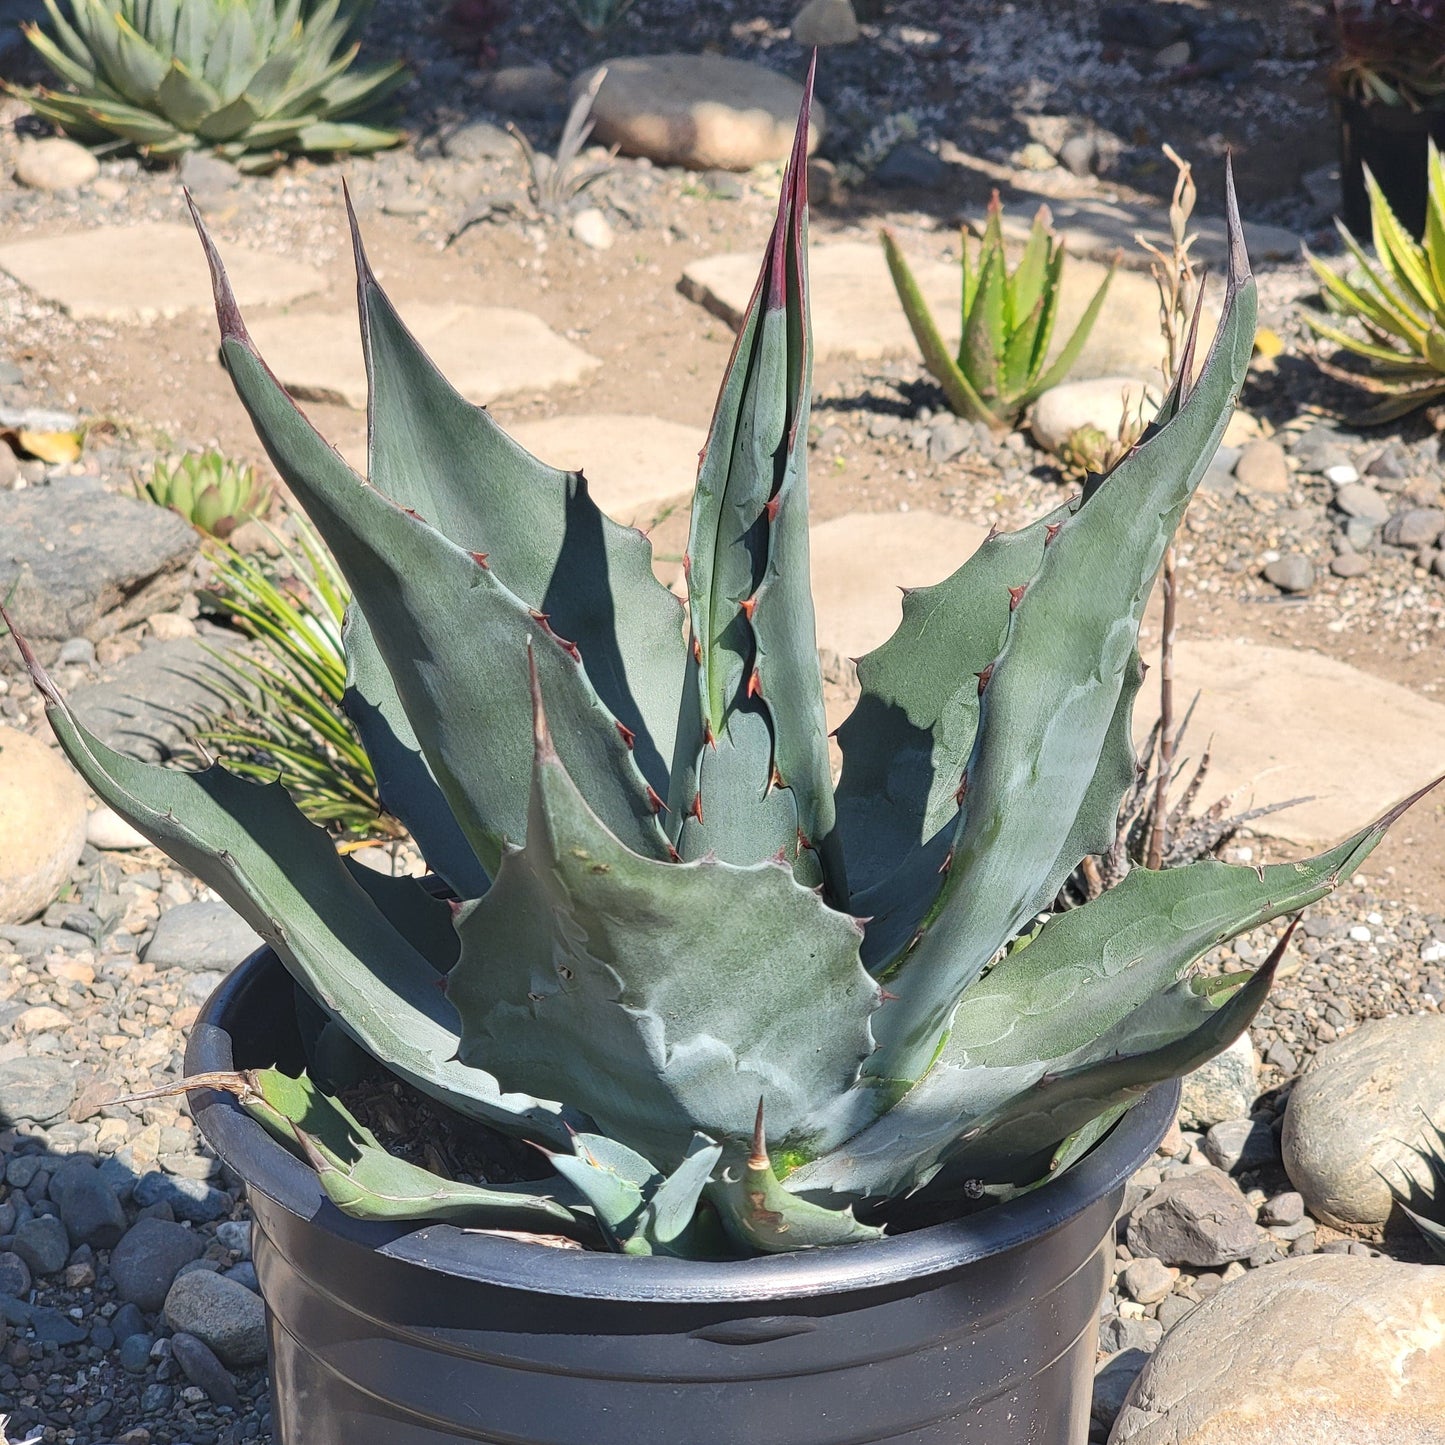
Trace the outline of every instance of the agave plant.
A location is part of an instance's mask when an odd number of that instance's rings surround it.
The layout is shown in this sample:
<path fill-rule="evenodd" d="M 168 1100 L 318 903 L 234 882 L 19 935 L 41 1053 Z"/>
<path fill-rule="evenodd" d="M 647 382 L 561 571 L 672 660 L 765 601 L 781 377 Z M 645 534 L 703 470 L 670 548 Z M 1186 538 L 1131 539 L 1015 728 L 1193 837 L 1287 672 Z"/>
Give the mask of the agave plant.
<path fill-rule="evenodd" d="M 568 6 L 576 20 L 591 37 L 598 38 L 605 34 L 631 6 L 632 0 L 567 0 Z"/>
<path fill-rule="evenodd" d="M 1415 1226 L 1431 1251 L 1441 1262 L 1445 1264 L 1445 1127 L 1426 1118 L 1425 1126 L 1434 1136 L 1433 1142 L 1423 1142 L 1415 1150 L 1430 1177 L 1430 1187 L 1425 1187 L 1413 1173 L 1402 1168 L 1403 1185 L 1391 1180 L 1387 1180 L 1402 1210 Z"/>
<path fill-rule="evenodd" d="M 1343 276 L 1306 248 L 1305 255 L 1320 282 L 1325 303 L 1337 315 L 1356 318 L 1366 334 L 1363 339 L 1306 310 L 1302 315 L 1314 332 L 1371 364 L 1367 372 L 1348 371 L 1321 360 L 1325 372 L 1383 398 L 1363 419 L 1369 422 L 1387 422 L 1445 397 L 1445 162 L 1432 139 L 1428 150 L 1429 184 L 1424 244 L 1416 242 L 1402 226 L 1367 166 L 1363 174 L 1370 204 L 1375 257 L 1371 257 L 1342 223 L 1336 223 L 1354 265 Z"/>
<path fill-rule="evenodd" d="M 263 1069 L 187 1081 L 223 1087 L 313 1163 L 339 1207 L 361 1215 L 522 1224 L 636 1253 L 772 1252 L 873 1238 L 917 1208 L 955 1210 L 1044 1181 L 1075 1159 L 1154 1083 L 1192 1068 L 1233 1041 L 1265 998 L 1286 939 L 1255 974 L 1199 980 L 1190 965 L 1221 941 L 1320 898 L 1373 849 L 1395 812 L 1318 857 L 1260 869 L 1209 862 L 1131 875 L 1092 903 L 1052 916 L 1043 913 L 1081 856 L 1106 849 L 1135 770 L 1129 720 L 1140 679 L 1137 630 L 1164 549 L 1221 436 L 1250 356 L 1256 305 L 1231 192 L 1229 284 L 1217 335 L 1196 385 L 1186 364 L 1146 438 L 1111 475 L 1031 527 L 992 538 L 945 583 L 909 594 L 896 635 L 860 663 L 862 698 L 841 730 L 842 778 L 832 785 L 810 593 L 806 464 L 811 350 L 807 289 L 806 106 L 758 282 L 722 388 L 699 472 L 690 532 L 687 611 L 654 577 L 648 540 L 599 512 L 581 475 L 543 466 L 447 384 L 415 344 L 354 243 L 370 390 L 367 481 L 312 429 L 256 352 L 208 236 L 225 365 L 276 465 L 328 543 L 355 594 L 346 630 L 351 706 L 386 799 L 455 899 L 351 866 L 278 787 L 160 768 L 115 754 L 83 727 L 33 657 L 27 659 L 64 749 L 102 797 L 229 901 L 268 938 L 324 1019 L 315 1044 L 346 1039 L 426 1095 L 549 1152 L 553 1176 L 519 1185 L 445 1180 L 399 1158 L 323 1088 L 334 1068 L 296 1079 Z"/>
<path fill-rule="evenodd" d="M 544 221 L 562 222 L 586 191 L 614 169 L 610 161 L 586 166 L 578 165 L 579 157 L 594 128 L 590 113 L 607 72 L 601 66 L 572 103 L 553 157 L 537 151 L 520 128 L 509 121 L 507 129 L 519 147 L 527 172 L 527 192 L 487 193 L 466 209 L 447 240 L 450 245 L 471 226 L 496 214 L 520 209 L 524 200 Z"/>
<path fill-rule="evenodd" d="M 894 235 L 885 229 L 882 241 L 896 290 L 928 370 L 941 385 L 950 408 L 957 414 L 1003 431 L 1012 428 L 1036 397 L 1063 380 L 1077 360 L 1103 304 L 1113 272 L 1113 265 L 1090 301 L 1071 337 L 1051 365 L 1045 365 L 1060 300 L 1065 248 L 1052 229 L 1048 208 L 1040 206 L 1018 265 L 1010 272 L 1004 247 L 999 194 L 994 191 L 976 257 L 971 257 L 971 242 L 966 228 L 961 235 L 962 331 L 957 356 L 951 355 Z"/>
<path fill-rule="evenodd" d="M 235 462 L 213 448 L 199 453 L 188 453 L 171 463 L 157 461 L 150 478 L 136 488 L 138 493 L 178 513 L 199 530 L 218 539 L 227 539 L 240 524 L 264 515 L 271 501 L 271 488 L 249 465 Z"/>
<path fill-rule="evenodd" d="M 1440 0 L 1333 0 L 1332 10 L 1338 52 L 1330 67 L 1330 86 L 1338 94 L 1363 102 L 1420 110 L 1436 105 L 1445 93 L 1445 4 Z"/>
<path fill-rule="evenodd" d="M 27 26 L 27 37 L 72 93 L 44 89 L 24 95 L 32 109 L 82 142 L 131 141 L 150 157 L 167 158 L 207 146 L 248 172 L 272 168 L 289 152 L 365 152 L 398 144 L 402 133 L 374 122 L 377 109 L 407 78 L 402 63 L 351 72 L 359 46 L 354 37 L 369 10 L 369 0 L 68 0 L 68 17 L 54 0 L 45 0 L 54 35 Z"/>

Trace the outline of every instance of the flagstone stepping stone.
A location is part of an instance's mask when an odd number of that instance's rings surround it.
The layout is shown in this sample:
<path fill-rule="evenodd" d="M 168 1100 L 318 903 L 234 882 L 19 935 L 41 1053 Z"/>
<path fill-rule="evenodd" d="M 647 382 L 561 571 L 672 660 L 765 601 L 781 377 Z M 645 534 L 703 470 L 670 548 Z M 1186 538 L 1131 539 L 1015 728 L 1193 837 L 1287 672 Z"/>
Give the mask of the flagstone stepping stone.
<path fill-rule="evenodd" d="M 790 152 L 803 93 L 798 83 L 761 65 L 716 55 L 665 54 L 608 59 L 604 64 L 607 73 L 592 106 L 595 139 L 631 155 L 644 156 L 654 162 L 697 169 L 747 170 L 758 164 L 784 159 Z M 809 151 L 815 150 L 827 126 L 823 107 L 815 101 L 811 113 Z M 586 90 L 598 70 L 596 66 L 575 79 L 571 92 L 574 99 Z"/>
<path fill-rule="evenodd" d="M 699 453 L 706 439 L 706 429 L 641 415 L 599 413 L 562 416 L 545 420 L 503 425 L 512 438 L 542 461 L 565 470 L 583 470 L 591 496 L 610 517 L 626 525 L 649 526 L 668 503 L 689 497 L 697 474 Z"/>
<path fill-rule="evenodd" d="M 65 640 L 83 636 L 95 642 L 138 619 L 173 608 L 187 589 L 187 567 L 199 547 L 196 531 L 177 515 L 146 500 L 105 492 L 90 478 L 67 478 L 16 492 L 0 492 L 0 598 L 6 598 L 17 628 L 35 644 L 43 662 L 52 660 Z"/>
<path fill-rule="evenodd" d="M 891 636 L 902 616 L 901 589 L 935 584 L 952 574 L 985 539 L 987 529 L 948 516 L 925 511 L 874 513 L 853 513 L 813 526 L 810 531 L 811 573 L 819 649 L 843 658 L 856 658 L 877 647 Z"/>
<path fill-rule="evenodd" d="M 1064 240 L 1070 256 L 1106 260 L 1121 251 L 1121 265 L 1147 273 L 1150 259 L 1135 238 L 1140 233 L 1167 254 L 1170 246 L 1167 209 L 1123 201 L 1088 198 L 1066 200 L 1016 189 L 1016 194 L 1004 196 L 1003 228 L 1006 239 L 1024 242 L 1039 203 L 1048 204 L 1055 229 Z M 1299 259 L 1302 238 L 1285 228 L 1245 221 L 1244 226 L 1246 248 L 1252 261 Z M 1189 229 L 1198 236 L 1191 253 L 1197 265 L 1221 272 L 1228 256 L 1227 228 L 1222 218 L 1192 216 Z"/>
<path fill-rule="evenodd" d="M 0 247 L 0 268 L 42 298 L 57 305 L 76 319 L 134 323 L 212 310 L 212 289 L 201 245 L 191 225 L 149 222 L 127 227 L 103 226 L 62 236 L 35 237 Z M 326 289 L 328 280 L 316 267 L 238 244 L 225 247 L 226 269 L 239 299 L 247 306 L 281 305 Z"/>
<path fill-rule="evenodd" d="M 1235 792 L 1239 809 L 1311 794 L 1314 799 L 1260 821 L 1261 831 L 1307 846 L 1334 844 L 1362 826 L 1416 787 L 1445 771 L 1445 706 L 1339 661 L 1308 652 L 1231 640 L 1181 640 L 1175 650 L 1175 709 L 1187 707 L 1196 690 L 1201 694 L 1183 748 L 1194 759 L 1212 738 L 1211 763 L 1201 803 Z M 1135 708 L 1135 741 L 1142 741 L 1157 716 L 1149 684 Z"/>
<path fill-rule="evenodd" d="M 1317 1254 L 1256 1269 L 1227 1283 L 1168 1332 L 1139 1375 L 1109 1436 L 1110 1445 L 1415 1445 L 1439 1445 L 1445 1404 L 1445 1269 L 1342 1254 Z"/>
<path fill-rule="evenodd" d="M 482 406 L 503 395 L 546 391 L 578 383 L 603 363 L 555 332 L 538 316 L 520 309 L 445 303 L 409 305 L 405 311 L 406 325 L 441 372 L 467 400 Z M 250 328 L 258 348 L 285 387 L 298 399 L 336 403 L 363 410 L 367 400 L 366 373 L 353 310 L 300 313 L 257 319 Z"/>
<path fill-rule="evenodd" d="M 857 241 L 815 246 L 809 255 L 810 295 L 817 356 L 867 359 L 917 354 L 917 347 L 900 305 L 880 246 Z M 1119 270 L 1085 346 L 1069 375 L 1072 380 L 1128 375 L 1158 381 L 1162 347 L 1157 328 L 1158 294 L 1151 277 Z M 735 328 L 741 324 L 758 274 L 755 254 L 729 253 L 704 258 L 685 268 L 680 286 L 683 293 Z M 950 349 L 957 347 L 960 329 L 960 270 L 956 264 L 914 258 L 910 261 L 914 274 Z M 1103 278 L 1106 268 L 1097 262 L 1073 258 L 1064 267 L 1063 291 L 1049 355 L 1062 349 Z M 1218 316 L 1207 307 L 1201 322 L 1201 347 L 1211 340 Z"/>

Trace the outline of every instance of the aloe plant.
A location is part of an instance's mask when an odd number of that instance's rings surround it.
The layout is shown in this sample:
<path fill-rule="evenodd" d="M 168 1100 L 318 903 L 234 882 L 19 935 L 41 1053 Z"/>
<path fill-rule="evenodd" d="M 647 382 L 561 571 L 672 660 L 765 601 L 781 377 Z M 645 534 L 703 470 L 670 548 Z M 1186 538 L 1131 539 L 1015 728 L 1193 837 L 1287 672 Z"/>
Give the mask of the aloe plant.
<path fill-rule="evenodd" d="M 1079 357 L 1103 304 L 1114 269 L 1112 265 L 1069 338 L 1051 365 L 1046 363 L 1060 300 L 1065 254 L 1064 244 L 1053 231 L 1048 207 L 1040 207 L 1017 267 L 1008 268 L 1001 223 L 1002 205 L 995 190 L 975 257 L 967 230 L 961 233 L 962 329 L 957 355 L 951 355 L 895 236 L 885 229 L 882 241 L 895 288 L 927 368 L 941 386 L 954 413 L 1004 431 L 1015 426 L 1028 406 L 1041 394 L 1064 379 Z"/>
<path fill-rule="evenodd" d="M 1403 1183 L 1387 1180 L 1402 1210 L 1415 1226 L 1425 1243 L 1441 1263 L 1445 1265 L 1445 1127 L 1425 1119 L 1424 1125 L 1434 1137 L 1433 1142 L 1423 1141 L 1414 1149 L 1430 1178 L 1430 1187 L 1423 1186 L 1413 1173 L 1400 1167 Z"/>
<path fill-rule="evenodd" d="M 263 516 L 271 503 L 271 489 L 248 464 L 237 463 L 216 450 L 188 453 L 170 463 L 157 461 L 150 478 L 137 486 L 137 493 L 176 512 L 200 531 L 217 539 L 226 540 L 240 524 Z"/>
<path fill-rule="evenodd" d="M 84 143 L 131 142 L 152 158 L 174 158 L 189 150 L 210 148 L 248 172 L 271 169 L 289 152 L 365 152 L 398 144 L 402 132 L 376 122 L 376 111 L 407 77 L 400 62 L 358 72 L 351 69 L 359 48 L 355 38 L 370 6 L 367 0 L 69 0 L 66 14 L 55 0 L 45 0 L 52 34 L 30 25 L 26 35 L 56 76 L 72 89 L 21 92 L 32 109 Z"/>
<path fill-rule="evenodd" d="M 1357 319 L 1366 335 L 1362 338 L 1305 309 L 1303 318 L 1315 333 L 1368 363 L 1367 372 L 1345 370 L 1323 360 L 1318 363 L 1328 374 L 1382 398 L 1362 420 L 1381 424 L 1445 398 L 1445 161 L 1432 139 L 1428 146 L 1428 197 L 1424 243 L 1417 242 L 1402 226 L 1368 167 L 1363 172 L 1371 209 L 1373 258 L 1341 222 L 1336 223 L 1353 265 L 1342 275 L 1305 247 L 1305 256 L 1320 282 L 1325 303 L 1335 315 Z"/>
<path fill-rule="evenodd" d="M 556 1173 L 524 1187 L 446 1181 L 397 1159 L 324 1092 L 333 1066 L 293 1080 L 266 1069 L 211 1077 L 311 1162 L 337 1205 L 359 1215 L 513 1223 L 634 1253 L 773 1252 L 873 1238 L 917 1207 L 960 1209 L 1040 1183 L 1081 1155 L 1150 1085 L 1193 1068 L 1237 1037 L 1266 995 L 1289 934 L 1254 975 L 1198 979 L 1190 966 L 1220 942 L 1320 898 L 1364 859 L 1400 809 L 1317 857 L 1259 869 L 1207 862 L 1131 875 L 1085 907 L 1044 914 L 1078 860 L 1109 845 L 1135 766 L 1130 734 L 1139 623 L 1167 541 L 1220 439 L 1250 356 L 1256 305 L 1231 190 L 1229 290 L 1199 381 L 1187 363 L 1144 439 L 1108 477 L 1022 531 L 994 536 L 941 585 L 909 593 L 897 633 L 859 664 L 863 696 L 841 730 L 842 778 L 832 783 L 808 578 L 807 430 L 810 397 L 805 106 L 772 233 L 702 455 L 688 549 L 688 611 L 654 578 L 648 540 L 600 513 L 582 478 L 532 459 L 434 370 L 375 281 L 352 219 L 370 397 L 367 481 L 312 429 L 256 352 L 205 228 L 226 368 L 277 468 L 319 529 L 354 591 L 346 632 L 350 708 L 375 764 L 382 795 L 457 900 L 352 866 L 277 786 L 152 766 L 114 753 L 85 729 L 26 649 L 61 744 L 99 795 L 229 901 L 270 941 L 319 1014 L 318 1061 L 346 1042 L 454 1110 L 543 1147 Z"/>
<path fill-rule="evenodd" d="M 215 571 L 203 605 L 251 638 L 264 653 L 261 658 L 238 648 L 213 653 L 228 678 L 215 683 L 231 704 L 226 718 L 198 733 L 196 740 L 222 757 L 230 771 L 259 780 L 281 779 L 306 816 L 349 837 L 394 836 L 399 828 L 380 806 L 372 764 L 344 710 L 347 662 L 341 634 L 350 593 L 344 578 L 304 520 L 296 517 L 294 546 L 277 537 L 281 559 L 275 564 L 242 554 L 224 542 L 207 549 Z"/>

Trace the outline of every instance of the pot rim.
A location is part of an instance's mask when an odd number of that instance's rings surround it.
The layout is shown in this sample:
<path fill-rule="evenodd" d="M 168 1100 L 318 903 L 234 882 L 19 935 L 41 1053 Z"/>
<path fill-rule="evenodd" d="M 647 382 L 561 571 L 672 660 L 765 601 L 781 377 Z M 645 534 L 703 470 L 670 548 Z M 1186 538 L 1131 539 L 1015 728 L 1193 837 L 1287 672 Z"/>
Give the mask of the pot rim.
<path fill-rule="evenodd" d="M 446 1224 L 409 1227 L 350 1218 L 329 1202 L 313 1171 L 248 1115 L 231 1095 L 199 1089 L 190 1095 L 192 1118 L 215 1153 L 246 1185 L 305 1222 L 394 1259 L 462 1279 L 549 1295 L 679 1305 L 791 1300 L 858 1291 L 951 1271 L 1021 1247 L 1062 1227 L 1122 1185 L 1150 1157 L 1176 1113 L 1182 1086 L 1177 1078 L 1153 1087 L 1080 1162 L 1051 1184 L 975 1215 L 874 1241 L 731 1261 L 698 1261 L 550 1248 Z M 266 946 L 247 958 L 218 984 L 196 1019 L 184 1058 L 187 1075 L 235 1068 L 227 1016 L 244 1006 L 245 996 L 289 975 L 273 950 Z"/>

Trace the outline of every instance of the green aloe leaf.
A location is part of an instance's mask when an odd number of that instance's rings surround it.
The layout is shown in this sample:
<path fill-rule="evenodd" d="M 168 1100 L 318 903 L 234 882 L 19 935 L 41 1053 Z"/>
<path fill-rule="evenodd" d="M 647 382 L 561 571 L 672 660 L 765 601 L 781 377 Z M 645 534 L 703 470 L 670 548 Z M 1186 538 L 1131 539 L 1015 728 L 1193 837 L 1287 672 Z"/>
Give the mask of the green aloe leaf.
<path fill-rule="evenodd" d="M 749 1139 L 758 1098 L 765 1097 L 778 1146 L 806 1151 L 852 1132 L 881 1104 L 880 1091 L 852 1088 L 872 1045 L 870 1022 L 880 994 L 858 960 L 859 929 L 776 862 L 739 866 L 708 859 L 681 865 L 640 857 L 624 848 L 588 807 L 556 752 L 537 692 L 532 793 L 525 845 L 504 855 L 491 890 L 457 916 L 462 955 L 448 976 L 447 993 L 462 1022 L 461 1059 L 477 1061 L 515 1088 L 539 1080 L 588 1113 L 604 1132 L 668 1172 L 680 1164 L 696 1131 L 724 1145 Z"/>
<path fill-rule="evenodd" d="M 743 865 L 781 854 L 794 863 L 801 878 L 834 886 L 834 814 L 808 564 L 806 460 L 811 354 L 806 271 L 806 144 L 810 81 L 763 266 L 714 415 L 694 495 L 688 558 L 692 650 L 668 797 L 676 845 L 684 859 L 710 854 Z"/>
<path fill-rule="evenodd" d="M 1041 206 L 1033 221 L 1025 247 L 1008 287 L 1007 324 L 1011 331 L 1020 328 L 1044 299 L 1055 248 L 1051 243 L 1051 216 L 1046 206 Z"/>
<path fill-rule="evenodd" d="M 980 259 L 979 279 L 973 305 L 964 328 L 958 359 L 960 369 L 986 404 L 1010 424 L 1013 419 L 1003 381 L 1004 354 L 1006 345 L 1005 318 L 1006 260 L 1001 238 L 992 246 L 988 237 L 998 226 L 996 213 L 991 213 Z"/>
<path fill-rule="evenodd" d="M 950 407 L 957 414 L 998 429 L 1002 422 L 977 393 L 948 349 L 906 259 L 893 234 L 886 229 L 881 233 L 885 255 L 899 300 L 929 372 L 942 387 Z M 964 244 L 965 265 L 968 252 Z"/>
<path fill-rule="evenodd" d="M 1035 379 L 1021 400 L 1019 405 L 1029 404 L 1043 393 L 1063 380 L 1075 364 L 1085 345 L 1104 303 L 1117 264 L 1116 260 L 1094 294 L 1069 339 L 1048 369 Z M 1051 338 L 1054 317 L 1051 310 L 1045 325 L 1041 327 L 1036 355 L 1040 363 Z M 1059 291 L 1056 283 L 1049 293 L 1056 303 Z M 1064 252 L 1060 246 L 1058 261 L 1061 268 Z"/>

